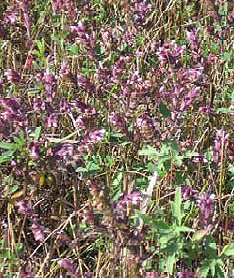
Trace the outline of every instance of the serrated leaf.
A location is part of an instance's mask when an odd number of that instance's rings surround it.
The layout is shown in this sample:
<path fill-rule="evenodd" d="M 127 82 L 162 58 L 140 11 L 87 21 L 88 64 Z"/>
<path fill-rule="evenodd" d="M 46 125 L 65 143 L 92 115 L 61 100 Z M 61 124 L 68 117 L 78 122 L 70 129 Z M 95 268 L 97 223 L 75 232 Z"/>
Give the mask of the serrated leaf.
<path fill-rule="evenodd" d="M 158 155 L 158 153 L 153 147 L 149 146 L 146 146 L 148 147 L 138 151 L 138 155 L 154 156 Z"/>
<path fill-rule="evenodd" d="M 156 229 L 161 230 L 169 230 L 170 228 L 170 227 L 166 222 L 159 220 L 153 220 L 153 223 Z"/>
<path fill-rule="evenodd" d="M 217 257 L 217 247 L 216 243 L 211 235 L 209 234 L 206 238 L 206 244 L 205 242 L 206 249 L 205 251 L 209 258 L 212 258 Z"/>
<path fill-rule="evenodd" d="M 154 163 L 150 162 L 147 164 L 147 169 L 152 172 L 158 171 L 157 172 L 160 170 L 158 168 Z"/>
<path fill-rule="evenodd" d="M 163 118 L 171 118 L 171 113 L 170 111 L 165 104 L 161 101 L 160 101 L 159 105 L 159 109 L 160 113 L 165 117 Z"/>
<path fill-rule="evenodd" d="M 209 260 L 206 259 L 202 261 L 202 266 L 201 266 L 199 271 L 201 275 L 202 278 L 206 278 L 210 269 L 210 267 Z"/>

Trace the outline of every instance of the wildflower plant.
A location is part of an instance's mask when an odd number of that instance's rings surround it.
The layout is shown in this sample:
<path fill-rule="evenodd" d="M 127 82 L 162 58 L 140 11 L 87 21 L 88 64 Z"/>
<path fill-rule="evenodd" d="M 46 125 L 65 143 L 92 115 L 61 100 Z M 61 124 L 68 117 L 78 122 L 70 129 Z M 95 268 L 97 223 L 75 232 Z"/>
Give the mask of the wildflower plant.
<path fill-rule="evenodd" d="M 181 277 L 232 277 L 234 261 L 233 232 L 233 98 L 233 13 L 230 1 L 162 1 L 139 0 L 133 1 L 84 1 L 64 0 L 40 1 L 14 0 L 9 3 L 3 0 L 0 9 L 0 68 L 0 217 L 1 224 L 0 237 L 0 272 L 6 277 Z"/>

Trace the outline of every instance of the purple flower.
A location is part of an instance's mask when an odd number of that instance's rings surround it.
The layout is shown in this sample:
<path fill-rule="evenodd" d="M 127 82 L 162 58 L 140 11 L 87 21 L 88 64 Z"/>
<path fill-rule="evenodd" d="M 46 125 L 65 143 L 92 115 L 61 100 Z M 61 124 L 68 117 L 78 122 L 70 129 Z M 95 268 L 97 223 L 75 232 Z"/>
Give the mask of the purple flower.
<path fill-rule="evenodd" d="M 58 125 L 58 115 L 57 113 L 54 113 L 50 114 L 50 115 L 46 117 L 46 123 L 47 127 L 57 127 Z"/>
<path fill-rule="evenodd" d="M 66 98 L 64 97 L 63 97 L 60 102 L 60 112 L 62 113 L 66 113 L 70 111 L 70 107 L 69 103 L 68 103 Z"/>
<path fill-rule="evenodd" d="M 43 83 L 43 81 L 45 73 L 43 70 L 40 70 L 36 75 L 36 81 L 40 83 Z"/>
<path fill-rule="evenodd" d="M 35 278 L 35 274 L 29 270 L 25 267 L 24 268 L 24 269 L 21 273 L 20 271 L 20 276 L 18 277 L 23 278 Z"/>
<path fill-rule="evenodd" d="M 43 100 L 42 102 L 40 98 L 35 98 L 33 101 L 33 109 L 36 111 L 41 112 L 45 111 L 45 103 Z"/>
<path fill-rule="evenodd" d="M 102 130 L 95 130 L 89 134 L 86 138 L 86 142 L 97 143 L 102 141 L 105 135 L 106 131 L 105 129 L 100 129 Z"/>
<path fill-rule="evenodd" d="M 40 156 L 39 143 L 37 142 L 32 142 L 30 143 L 28 149 L 29 147 L 29 155 L 36 158 L 39 158 Z"/>
<path fill-rule="evenodd" d="M 142 80 L 142 78 L 140 77 L 138 72 L 136 71 L 127 81 L 127 85 L 132 85 L 133 84 L 140 83 Z"/>
<path fill-rule="evenodd" d="M 100 31 L 102 42 L 103 45 L 107 47 L 110 47 L 110 45 L 112 38 L 112 34 L 109 28 L 103 28 L 105 29 L 101 29 Z"/>
<path fill-rule="evenodd" d="M 222 148 L 222 144 L 227 147 L 229 142 L 229 133 L 222 130 L 218 130 L 216 133 L 215 144 L 213 148 L 213 150 L 212 154 L 214 163 L 218 163 L 221 156 Z"/>
<path fill-rule="evenodd" d="M 32 213 L 32 209 L 28 207 L 26 203 L 25 202 L 20 200 L 20 201 L 17 202 L 18 208 L 18 213 L 21 214 L 27 214 L 31 215 Z"/>
<path fill-rule="evenodd" d="M 81 110 L 79 111 L 83 113 L 86 111 L 84 110 L 88 108 L 88 105 L 81 101 L 82 100 L 76 99 L 74 104 L 73 102 L 72 105 L 71 105 L 73 109 L 77 108 Z"/>
<path fill-rule="evenodd" d="M 160 278 L 161 277 L 161 273 L 157 272 L 146 272 L 146 274 L 145 278 Z"/>
<path fill-rule="evenodd" d="M 176 277 L 181 278 L 197 278 L 199 277 L 199 273 L 195 272 L 197 273 L 187 271 L 184 271 L 176 273 L 179 275 Z"/>
<path fill-rule="evenodd" d="M 115 218 L 118 223 L 127 223 L 128 219 L 127 214 L 127 201 L 125 200 L 121 200 L 119 201 L 114 201 L 112 205 L 113 207 L 113 211 L 115 215 Z"/>
<path fill-rule="evenodd" d="M 139 192 L 135 192 L 132 190 L 130 194 L 126 195 L 123 200 L 126 201 L 132 205 L 139 205 L 143 200 L 142 194 Z"/>
<path fill-rule="evenodd" d="M 86 126 L 84 118 L 81 116 L 77 117 L 77 119 L 75 121 L 77 127 L 84 128 Z"/>
<path fill-rule="evenodd" d="M 74 148 L 73 144 L 64 142 L 58 145 L 53 148 L 53 155 L 56 156 L 64 157 L 65 158 L 69 156 L 71 157 L 74 156 L 75 152 L 74 153 Z"/>
<path fill-rule="evenodd" d="M 5 74 L 6 77 L 8 82 L 11 83 L 19 83 L 21 79 L 20 75 L 15 71 L 11 69 L 10 69 L 6 71 Z"/>
<path fill-rule="evenodd" d="M 3 21 L 6 25 L 11 24 L 9 25 L 13 25 L 17 22 L 18 18 L 18 13 L 16 10 L 15 12 L 11 12 L 5 15 L 3 19 Z"/>
<path fill-rule="evenodd" d="M 12 98 L 0 98 L 0 106 L 5 109 L 4 110 L 8 111 L 12 113 L 17 113 L 20 107 L 20 104 L 18 99 Z"/>
<path fill-rule="evenodd" d="M 197 198 L 198 191 L 193 189 L 189 186 L 185 186 L 187 185 L 183 186 L 182 191 L 182 198 L 185 200 L 196 200 Z"/>
<path fill-rule="evenodd" d="M 77 81 L 75 77 L 72 73 L 69 67 L 67 62 L 65 61 L 63 61 L 63 62 L 60 69 L 59 74 L 61 77 L 75 84 L 76 84 Z"/>
<path fill-rule="evenodd" d="M 139 128 L 147 128 L 152 126 L 152 121 L 145 113 L 144 115 L 136 119 L 136 126 Z"/>
<path fill-rule="evenodd" d="M 124 118 L 118 114 L 117 114 L 113 112 L 112 112 L 110 116 L 109 115 L 110 122 L 112 125 L 118 127 L 122 129 L 126 128 L 126 122 Z"/>
<path fill-rule="evenodd" d="M 215 205 L 215 200 L 214 202 L 215 196 L 214 194 L 204 194 L 200 196 L 199 196 L 197 201 L 199 205 L 203 223 L 205 229 L 212 221 L 212 217 L 214 213 Z"/>
<path fill-rule="evenodd" d="M 35 222 L 36 223 L 33 223 L 31 227 L 35 240 L 38 241 L 43 242 L 45 238 L 44 235 L 44 230 L 43 232 L 44 227 L 42 227 L 39 223 Z"/>
<path fill-rule="evenodd" d="M 60 259 L 58 262 L 59 265 L 68 271 L 72 273 L 75 273 L 75 266 L 73 262 L 71 260 L 64 258 L 65 259 Z"/>
<path fill-rule="evenodd" d="M 199 155 L 201 156 L 192 156 L 192 161 L 198 163 L 196 162 L 201 162 L 205 163 L 208 162 L 205 156 Z"/>
<path fill-rule="evenodd" d="M 210 105 L 211 104 L 209 104 L 205 106 L 201 106 L 198 111 L 199 113 L 206 114 L 212 113 L 212 109 Z"/>
<path fill-rule="evenodd" d="M 84 113 L 86 117 L 88 117 L 92 116 L 96 114 L 95 108 L 93 106 L 89 105 L 85 108 Z"/>
<path fill-rule="evenodd" d="M 181 103 L 180 110 L 182 112 L 187 108 L 189 108 L 195 99 L 195 98 L 199 96 L 200 92 L 200 87 L 193 87 L 187 96 L 183 99 Z"/>
<path fill-rule="evenodd" d="M 77 76 L 77 84 L 82 87 L 88 90 L 92 90 L 94 87 L 94 85 L 87 76 L 79 74 Z"/>
<path fill-rule="evenodd" d="M 174 42 L 176 41 L 172 41 L 168 42 L 165 42 L 161 48 L 160 46 L 158 50 L 156 53 L 159 57 L 160 62 L 161 60 L 161 66 L 164 67 L 165 67 L 166 63 L 169 63 L 173 65 L 177 66 L 182 55 L 186 48 L 186 46 L 179 46 Z"/>
<path fill-rule="evenodd" d="M 57 84 L 57 77 L 53 74 L 48 71 L 50 70 L 46 70 L 45 75 L 44 73 L 44 78 L 46 85 L 51 86 L 55 84 Z"/>

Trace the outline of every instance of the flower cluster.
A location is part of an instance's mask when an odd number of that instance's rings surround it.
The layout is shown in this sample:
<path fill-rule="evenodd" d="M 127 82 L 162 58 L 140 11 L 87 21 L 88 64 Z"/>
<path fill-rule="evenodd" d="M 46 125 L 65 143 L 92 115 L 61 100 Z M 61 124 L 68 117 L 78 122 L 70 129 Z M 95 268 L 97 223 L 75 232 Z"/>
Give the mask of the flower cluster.
<path fill-rule="evenodd" d="M 36 241 L 43 242 L 45 238 L 44 233 L 44 227 L 39 224 L 38 218 L 37 214 L 34 213 L 31 202 L 27 205 L 24 201 L 18 201 L 18 213 L 21 214 L 27 215 L 27 216 L 31 223 L 31 229 L 34 236 L 34 238 Z"/>

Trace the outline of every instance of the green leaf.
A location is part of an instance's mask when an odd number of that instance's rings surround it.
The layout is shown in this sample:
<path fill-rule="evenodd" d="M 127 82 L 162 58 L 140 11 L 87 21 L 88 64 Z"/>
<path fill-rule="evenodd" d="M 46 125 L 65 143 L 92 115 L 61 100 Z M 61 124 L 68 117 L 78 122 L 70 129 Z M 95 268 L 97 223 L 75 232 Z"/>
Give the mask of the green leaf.
<path fill-rule="evenodd" d="M 58 37 L 53 35 L 52 33 L 51 36 L 51 40 L 53 40 L 61 47 L 62 42 L 61 41 Z"/>
<path fill-rule="evenodd" d="M 230 61 L 232 57 L 231 52 L 224 52 L 221 58 L 222 58 L 223 61 Z"/>
<path fill-rule="evenodd" d="M 118 144 L 121 146 L 123 146 L 131 144 L 133 142 L 127 141 L 126 142 L 122 142 Z"/>
<path fill-rule="evenodd" d="M 216 265 L 217 262 L 216 259 L 210 259 L 210 269 L 212 277 L 214 277 L 215 273 Z"/>
<path fill-rule="evenodd" d="M 6 151 L 5 153 L 4 151 L 0 157 L 0 164 L 5 162 L 11 160 L 12 155 L 13 157 L 14 151 Z"/>
<path fill-rule="evenodd" d="M 220 255 L 221 258 L 221 256 L 224 257 L 234 256 L 234 244 L 228 244 L 230 245 L 225 245 Z"/>
<path fill-rule="evenodd" d="M 182 216 L 181 206 L 182 202 L 181 192 L 181 188 L 180 187 L 176 189 L 175 198 L 174 203 L 173 201 L 171 205 L 172 207 L 172 213 L 174 218 L 175 218 L 177 226 L 181 226 Z"/>
<path fill-rule="evenodd" d="M 202 265 L 199 271 L 201 275 L 202 278 L 206 278 L 210 269 L 210 264 L 208 259 L 206 259 L 202 261 Z"/>
<path fill-rule="evenodd" d="M 206 235 L 208 232 L 207 230 L 203 229 L 204 230 L 200 230 L 196 232 L 195 232 L 192 238 L 192 242 L 198 241 L 197 242 L 202 240 Z"/>
<path fill-rule="evenodd" d="M 88 162 L 87 169 L 88 171 L 92 171 L 101 170 L 101 168 L 99 167 L 100 166 L 92 162 L 90 162 L 89 164 Z"/>
<path fill-rule="evenodd" d="M 153 147 L 149 146 L 146 146 L 148 147 L 138 151 L 138 155 L 155 156 L 159 155 L 158 154 L 158 150 L 157 152 Z"/>
<path fill-rule="evenodd" d="M 151 221 L 151 217 L 146 215 L 141 212 L 141 210 L 137 209 L 135 209 L 134 212 L 135 215 L 133 217 L 135 218 L 140 217 L 143 221 L 145 224 L 149 224 Z"/>
<path fill-rule="evenodd" d="M 38 127 L 37 126 L 35 132 L 34 137 L 34 141 L 38 141 L 40 136 L 41 130 L 41 126 Z"/>
<path fill-rule="evenodd" d="M 4 149 L 13 150 L 17 148 L 17 144 L 13 143 L 4 142 L 0 142 L 0 148 Z"/>
<path fill-rule="evenodd" d="M 222 278 L 228 278 L 228 277 L 225 271 L 225 266 L 222 260 L 223 259 L 217 259 L 216 264 L 216 271 L 217 277 Z"/>
<path fill-rule="evenodd" d="M 60 38 L 66 38 L 68 36 L 70 32 L 65 30 L 60 32 L 59 33 Z"/>
<path fill-rule="evenodd" d="M 228 107 L 229 108 L 222 107 L 220 108 L 219 109 L 218 107 L 217 112 L 225 113 L 229 113 L 232 112 L 232 108 Z"/>
<path fill-rule="evenodd" d="M 186 226 L 178 226 L 175 228 L 175 232 L 194 232 L 194 229 L 192 229 Z"/>
<path fill-rule="evenodd" d="M 87 172 L 87 168 L 82 167 L 78 167 L 75 171 L 76 172 Z"/>
<path fill-rule="evenodd" d="M 74 44 L 70 46 L 69 51 L 72 53 L 70 54 L 78 55 L 79 53 L 79 49 L 78 45 Z"/>
<path fill-rule="evenodd" d="M 189 158 L 194 156 L 198 156 L 200 154 L 198 152 L 194 152 L 190 150 L 188 152 L 187 150 L 184 156 L 184 158 Z"/>
<path fill-rule="evenodd" d="M 160 101 L 159 105 L 159 109 L 160 113 L 165 117 L 163 118 L 171 118 L 171 113 L 170 111 L 165 104 L 161 101 Z"/>
<path fill-rule="evenodd" d="M 42 55 L 44 55 L 45 49 L 45 41 L 43 38 L 41 41 L 37 40 L 37 47 L 39 48 L 41 56 Z"/>
<path fill-rule="evenodd" d="M 166 230 L 170 229 L 170 227 L 166 222 L 159 220 L 153 220 L 153 223 L 156 229 L 159 230 Z"/>
<path fill-rule="evenodd" d="M 117 175 L 114 179 L 112 183 L 112 187 L 115 187 L 120 185 L 123 178 L 123 172 L 121 171 L 120 170 L 117 174 Z"/>
<path fill-rule="evenodd" d="M 111 133 L 111 137 L 120 138 L 121 138 L 125 136 L 123 133 Z"/>
<path fill-rule="evenodd" d="M 171 274 L 173 273 L 173 269 L 176 262 L 176 254 L 178 247 L 177 249 L 177 244 L 171 244 L 168 248 L 168 256 L 166 260 L 166 265 L 169 273 Z"/>
<path fill-rule="evenodd" d="M 12 187 L 11 185 L 10 192 L 12 194 L 18 190 L 19 186 L 20 185 L 13 185 Z"/>
<path fill-rule="evenodd" d="M 20 130 L 19 133 L 19 137 L 24 143 L 25 141 L 24 134 L 23 130 Z"/>
<path fill-rule="evenodd" d="M 18 144 L 18 145 L 22 145 L 24 142 L 25 141 L 21 142 L 23 141 L 19 138 L 15 136 L 13 136 L 13 138 L 14 142 Z"/>
<path fill-rule="evenodd" d="M 116 188 L 113 192 L 111 196 L 111 200 L 115 201 L 119 199 L 121 194 L 121 188 L 119 187 L 120 188 Z"/>
<path fill-rule="evenodd" d="M 159 171 L 158 167 L 153 163 L 151 162 L 150 161 L 147 165 L 147 169 L 152 172 Z"/>
<path fill-rule="evenodd" d="M 39 87 L 35 88 L 32 88 L 27 90 L 27 93 L 30 94 L 37 94 L 41 92 L 41 88 Z"/>

